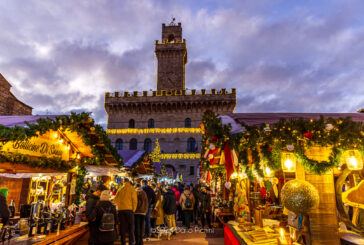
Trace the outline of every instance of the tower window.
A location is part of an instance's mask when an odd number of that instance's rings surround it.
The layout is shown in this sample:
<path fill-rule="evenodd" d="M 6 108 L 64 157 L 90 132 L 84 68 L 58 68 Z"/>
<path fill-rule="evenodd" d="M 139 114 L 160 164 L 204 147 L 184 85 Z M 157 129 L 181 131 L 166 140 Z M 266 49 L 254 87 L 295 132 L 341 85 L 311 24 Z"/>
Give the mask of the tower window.
<path fill-rule="evenodd" d="M 194 175 L 194 166 L 190 166 L 190 175 Z"/>
<path fill-rule="evenodd" d="M 186 118 L 185 121 L 185 128 L 191 128 L 191 119 L 190 118 Z"/>
<path fill-rule="evenodd" d="M 135 120 L 134 119 L 130 119 L 129 122 L 129 123 L 128 127 L 131 128 L 135 128 Z"/>
<path fill-rule="evenodd" d="M 172 34 L 171 33 L 168 37 L 168 42 L 173 43 L 174 43 L 175 39 L 174 35 Z"/>
<path fill-rule="evenodd" d="M 119 138 L 119 139 L 116 140 L 115 146 L 117 150 L 122 150 L 123 148 L 123 140 Z"/>
<path fill-rule="evenodd" d="M 152 143 L 151 139 L 147 138 L 146 140 L 145 138 L 144 145 L 144 150 L 149 153 L 152 152 Z"/>
<path fill-rule="evenodd" d="M 148 122 L 148 128 L 154 128 L 154 119 L 149 119 Z"/>
<path fill-rule="evenodd" d="M 137 139 L 133 138 L 130 140 L 129 147 L 129 149 L 132 150 L 137 150 Z"/>
<path fill-rule="evenodd" d="M 187 144 L 187 152 L 192 153 L 190 152 L 195 152 L 197 149 L 196 145 L 196 141 L 195 139 L 191 137 L 191 138 L 188 139 Z"/>

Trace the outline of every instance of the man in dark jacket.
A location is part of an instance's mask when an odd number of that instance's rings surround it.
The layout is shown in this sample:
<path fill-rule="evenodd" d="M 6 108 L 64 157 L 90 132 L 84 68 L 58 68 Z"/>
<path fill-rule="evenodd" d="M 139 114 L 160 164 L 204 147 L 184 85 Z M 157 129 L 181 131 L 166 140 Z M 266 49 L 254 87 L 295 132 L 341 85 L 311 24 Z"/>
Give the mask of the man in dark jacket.
<path fill-rule="evenodd" d="M 148 211 L 145 218 L 146 220 L 146 226 L 145 235 L 148 241 L 150 237 L 151 221 L 151 213 L 155 206 L 156 202 L 156 196 L 154 191 L 148 184 L 147 180 L 143 179 L 142 182 L 142 188 L 145 192 L 147 194 L 148 200 Z"/>
<path fill-rule="evenodd" d="M 194 186 L 192 190 L 192 194 L 194 195 L 195 199 L 194 214 L 193 212 L 194 223 L 197 224 L 198 224 L 198 220 L 200 219 L 199 216 L 199 208 L 198 208 L 200 196 L 201 188 L 200 184 L 198 184 Z"/>
<path fill-rule="evenodd" d="M 177 210 L 176 201 L 176 197 L 174 192 L 169 186 L 165 195 L 164 194 L 163 203 L 163 208 L 165 215 L 168 227 L 173 233 L 174 235 L 176 232 L 176 227 L 175 214 Z"/>
<path fill-rule="evenodd" d="M 98 228 L 98 224 L 97 224 L 95 216 L 93 214 L 96 207 L 96 205 L 100 198 L 101 193 L 103 190 L 107 190 L 107 188 L 103 185 L 98 185 L 95 191 L 90 190 L 86 197 L 86 212 L 85 210 L 86 218 L 88 219 L 90 231 L 91 234 L 95 232 Z M 93 245 L 95 244 L 93 240 L 90 235 L 89 244 L 89 245 Z"/>
<path fill-rule="evenodd" d="M 205 187 L 203 187 L 201 193 L 199 197 L 200 197 L 199 203 L 200 207 L 200 216 L 201 220 L 202 228 L 204 228 L 206 220 L 209 227 L 210 229 L 211 227 L 211 202 L 210 189 Z"/>
<path fill-rule="evenodd" d="M 6 199 L 7 194 L 9 189 L 3 188 L 1 189 L 0 190 L 0 217 L 4 226 L 7 224 L 10 216 L 10 211 L 7 204 Z"/>

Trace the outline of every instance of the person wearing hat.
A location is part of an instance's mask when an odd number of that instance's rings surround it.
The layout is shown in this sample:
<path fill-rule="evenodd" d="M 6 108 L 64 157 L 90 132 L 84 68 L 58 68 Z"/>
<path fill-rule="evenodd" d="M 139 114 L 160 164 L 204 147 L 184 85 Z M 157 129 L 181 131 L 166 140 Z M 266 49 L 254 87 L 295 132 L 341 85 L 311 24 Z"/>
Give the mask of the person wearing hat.
<path fill-rule="evenodd" d="M 10 211 L 7 204 L 6 198 L 8 194 L 8 189 L 6 188 L 1 188 L 0 191 L 0 212 L 1 224 L 2 222 L 4 226 L 7 224 L 10 217 Z"/>
<path fill-rule="evenodd" d="M 91 212 L 89 216 L 90 219 L 94 220 L 94 224 L 90 230 L 90 239 L 94 245 L 113 245 L 115 240 L 116 241 L 118 237 L 117 230 L 117 214 L 115 205 L 110 201 L 111 197 L 109 190 L 103 190 L 100 194 L 99 200 L 97 202 L 95 208 Z M 102 218 L 105 213 L 109 214 L 113 214 L 114 218 L 114 230 L 102 230 Z"/>
<path fill-rule="evenodd" d="M 97 225 L 95 216 L 93 214 L 94 210 L 96 207 L 96 205 L 100 198 L 101 192 L 108 189 L 104 186 L 105 185 L 101 184 L 97 185 L 95 191 L 92 187 L 86 197 L 86 209 L 85 213 L 89 223 L 90 233 L 91 234 L 96 231 L 98 229 L 98 225 Z M 93 245 L 95 244 L 93 240 L 92 241 L 92 236 L 90 235 L 89 241 L 89 245 Z"/>

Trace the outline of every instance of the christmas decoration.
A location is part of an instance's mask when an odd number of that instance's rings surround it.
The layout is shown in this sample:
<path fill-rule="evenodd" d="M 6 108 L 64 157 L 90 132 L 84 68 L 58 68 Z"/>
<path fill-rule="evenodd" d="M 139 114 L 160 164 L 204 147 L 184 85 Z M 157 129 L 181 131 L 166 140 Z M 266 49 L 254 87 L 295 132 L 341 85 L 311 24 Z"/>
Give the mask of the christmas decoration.
<path fill-rule="evenodd" d="M 304 136 L 307 140 L 311 140 L 313 137 L 314 136 L 312 132 L 306 132 L 305 134 L 304 132 Z"/>
<path fill-rule="evenodd" d="M 225 188 L 228 189 L 232 188 L 231 187 L 231 182 L 226 182 L 225 184 Z"/>
<path fill-rule="evenodd" d="M 76 175 L 77 173 L 76 181 L 75 192 L 75 196 L 73 202 L 74 204 L 78 205 L 80 204 L 80 200 L 81 194 L 83 190 L 83 186 L 85 181 L 85 177 L 87 173 L 86 167 L 83 165 L 79 165 L 81 166 L 77 166 L 77 170 Z"/>
<path fill-rule="evenodd" d="M 319 201 L 319 195 L 317 189 L 313 185 L 308 182 L 295 179 L 297 180 L 292 180 L 287 182 L 283 187 L 281 192 L 282 204 L 289 210 L 293 212 L 298 215 L 302 215 L 307 213 L 310 210 L 318 207 Z"/>
<path fill-rule="evenodd" d="M 294 149 L 294 145 L 290 144 L 291 145 L 287 145 L 286 147 L 288 151 L 293 151 Z"/>
<path fill-rule="evenodd" d="M 330 131 L 335 128 L 334 127 L 331 123 L 329 123 L 325 125 L 325 130 Z"/>
<path fill-rule="evenodd" d="M 265 161 L 271 170 L 276 171 L 282 168 L 281 152 L 288 151 L 293 153 L 296 160 L 310 173 L 322 174 L 328 170 L 340 165 L 343 160 L 342 154 L 345 150 L 356 149 L 360 152 L 364 152 L 364 124 L 361 122 L 354 122 L 350 117 L 337 119 L 320 117 L 315 120 L 309 120 L 301 118 L 293 120 L 280 119 L 278 122 L 270 126 L 269 134 L 267 134 L 267 124 L 263 124 L 259 126 L 250 126 L 244 123 L 241 125 L 246 129 L 244 132 L 233 134 L 229 131 L 229 125 L 222 125 L 220 119 L 211 111 L 205 113 L 203 121 L 206 130 L 201 143 L 203 149 L 207 149 L 213 135 L 217 136 L 216 147 L 224 147 L 228 141 L 231 150 L 236 150 L 239 160 L 239 165 L 245 166 L 245 172 L 251 180 L 253 177 L 253 165 L 260 177 L 264 176 L 262 169 L 260 166 L 261 159 Z M 327 147 L 332 147 L 331 153 L 328 159 L 324 161 L 311 159 L 305 154 L 306 149 L 312 146 Z M 208 158 L 201 155 L 202 168 L 206 170 L 210 169 Z M 286 146 L 290 146 L 288 150 Z"/>
<path fill-rule="evenodd" d="M 55 131 L 59 130 L 63 132 L 67 131 L 76 132 L 82 139 L 84 144 L 90 147 L 94 157 L 84 157 L 80 159 L 82 164 L 97 165 L 101 164 L 105 162 L 105 154 L 104 150 L 106 150 L 108 154 L 112 154 L 114 158 L 119 164 L 120 167 L 123 162 L 121 157 L 111 143 L 102 126 L 95 124 L 93 120 L 89 117 L 90 113 L 71 113 L 71 115 L 60 116 L 55 119 L 45 118 L 40 118 L 37 120 L 37 124 L 30 124 L 26 122 L 26 127 L 15 126 L 10 128 L 0 125 L 0 143 L 5 143 L 9 141 L 22 141 L 32 137 L 36 137 L 45 134 L 51 130 Z M 30 158 L 25 155 L 1 152 L 0 153 L 0 162 L 4 162 L 9 161 L 13 163 L 18 163 L 27 164 L 32 167 L 47 168 L 51 168 L 62 171 L 71 169 L 76 165 L 75 161 L 65 162 L 56 158 L 40 158 L 36 161 Z M 97 145 L 103 145 L 103 149 L 102 149 Z M 92 134 L 88 133 L 94 128 Z"/>

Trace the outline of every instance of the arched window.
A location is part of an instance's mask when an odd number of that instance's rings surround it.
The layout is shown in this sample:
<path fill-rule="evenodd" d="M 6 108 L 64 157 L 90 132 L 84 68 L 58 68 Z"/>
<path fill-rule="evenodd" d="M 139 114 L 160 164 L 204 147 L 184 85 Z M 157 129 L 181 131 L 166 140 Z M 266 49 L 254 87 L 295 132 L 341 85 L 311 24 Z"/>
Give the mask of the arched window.
<path fill-rule="evenodd" d="M 185 121 L 185 128 L 191 128 L 191 119 L 190 118 L 186 118 Z"/>
<path fill-rule="evenodd" d="M 122 150 L 123 148 L 123 140 L 119 138 L 119 139 L 116 140 L 115 146 L 117 150 Z"/>
<path fill-rule="evenodd" d="M 195 139 L 191 137 L 191 138 L 188 139 L 187 144 L 187 152 L 195 152 L 197 150 L 196 147 L 196 141 Z"/>
<path fill-rule="evenodd" d="M 144 145 L 144 150 L 149 153 L 152 152 L 152 143 L 151 139 L 147 138 L 146 140 L 145 138 Z"/>
<path fill-rule="evenodd" d="M 137 150 L 137 139 L 133 138 L 130 140 L 129 147 L 129 149 L 132 150 Z"/>
<path fill-rule="evenodd" d="M 135 128 L 135 120 L 134 119 L 130 119 L 129 122 L 128 128 Z"/>
<path fill-rule="evenodd" d="M 154 119 L 149 119 L 148 122 L 148 128 L 154 128 Z"/>

